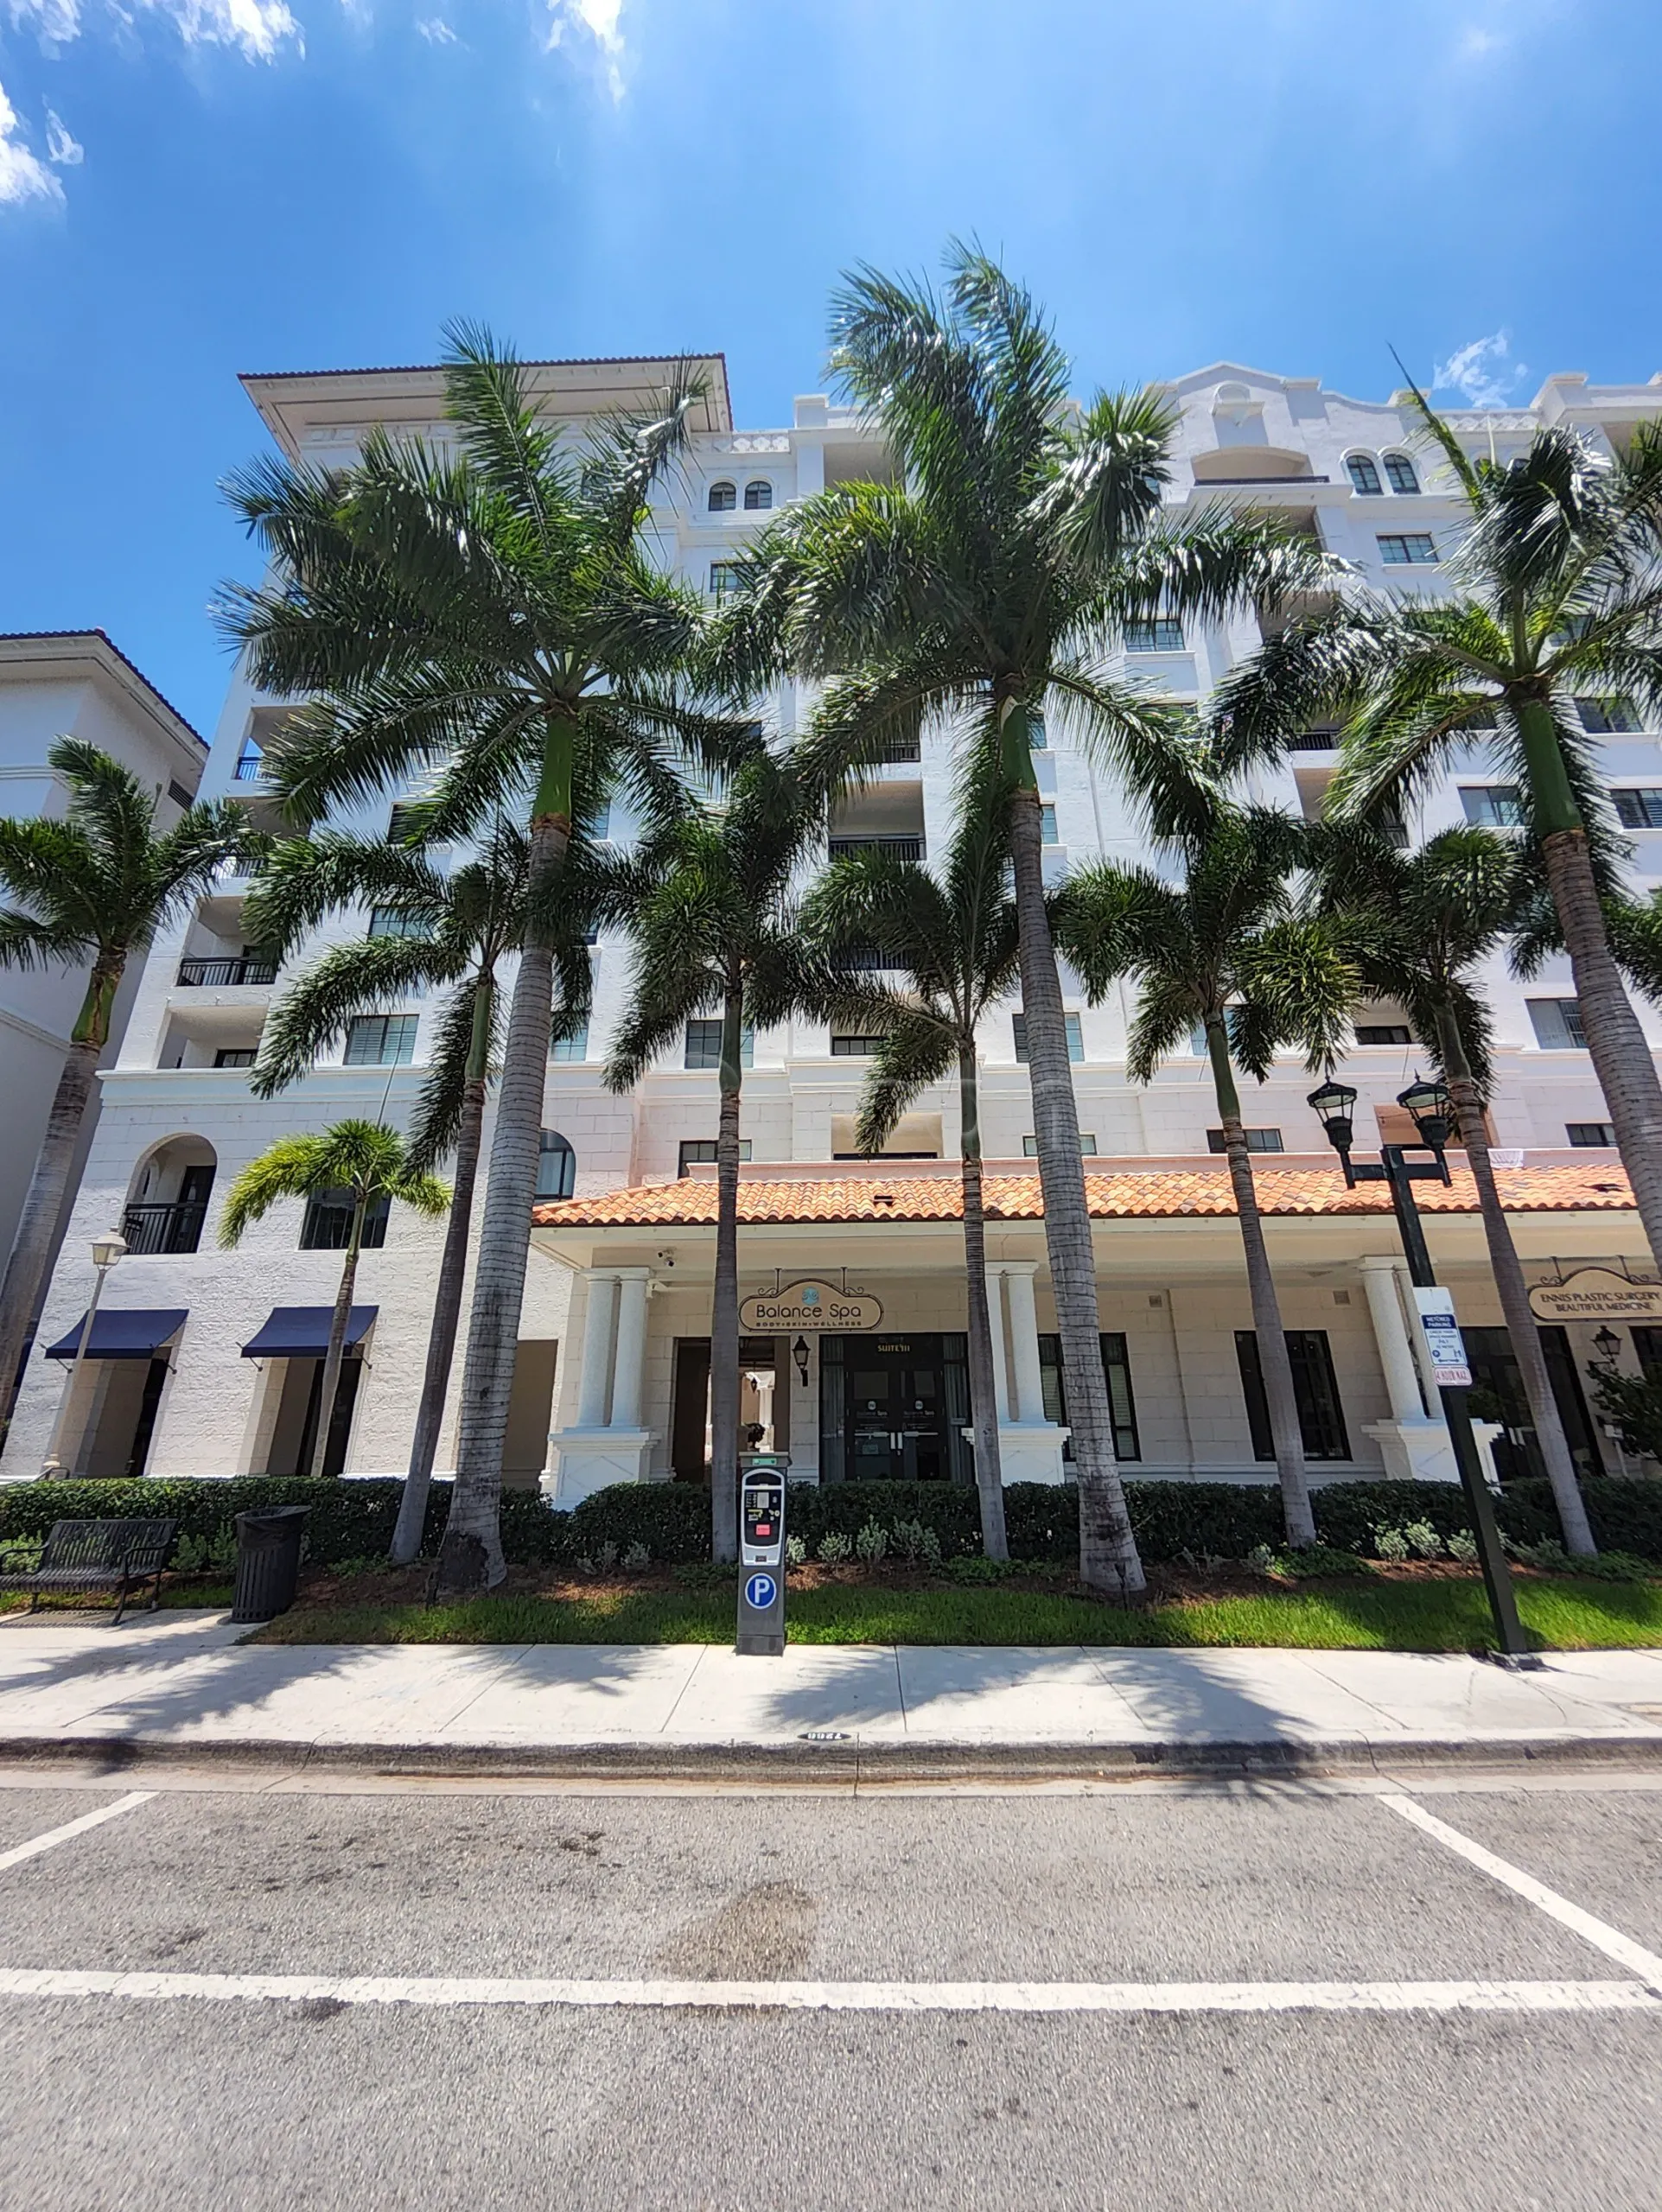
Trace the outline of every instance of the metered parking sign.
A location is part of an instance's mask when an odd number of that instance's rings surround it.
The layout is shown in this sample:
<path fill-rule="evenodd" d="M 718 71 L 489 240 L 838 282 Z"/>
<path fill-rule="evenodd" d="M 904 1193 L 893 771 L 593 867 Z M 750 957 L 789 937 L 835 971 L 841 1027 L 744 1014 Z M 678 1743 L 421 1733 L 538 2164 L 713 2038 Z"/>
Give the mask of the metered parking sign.
<path fill-rule="evenodd" d="M 1473 1377 L 1463 1339 L 1454 1310 L 1452 1294 L 1442 1287 L 1415 1287 L 1414 1294 L 1436 1382 L 1439 1388 L 1464 1388 L 1471 1386 Z"/>
<path fill-rule="evenodd" d="M 763 1611 L 773 1605 L 777 1592 L 777 1586 L 774 1577 L 765 1573 L 755 1573 L 749 1577 L 746 1585 L 746 1601 L 754 1610 Z"/>

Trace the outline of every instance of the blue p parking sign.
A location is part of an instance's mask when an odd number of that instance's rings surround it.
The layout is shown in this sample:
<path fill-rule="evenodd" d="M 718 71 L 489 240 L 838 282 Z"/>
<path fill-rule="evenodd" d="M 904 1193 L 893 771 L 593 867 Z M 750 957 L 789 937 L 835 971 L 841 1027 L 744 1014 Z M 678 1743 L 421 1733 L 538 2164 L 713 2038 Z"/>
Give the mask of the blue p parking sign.
<path fill-rule="evenodd" d="M 773 1605 L 777 1590 L 775 1580 L 772 1575 L 759 1573 L 750 1576 L 747 1581 L 745 1592 L 747 1603 L 756 1611 L 763 1611 Z"/>

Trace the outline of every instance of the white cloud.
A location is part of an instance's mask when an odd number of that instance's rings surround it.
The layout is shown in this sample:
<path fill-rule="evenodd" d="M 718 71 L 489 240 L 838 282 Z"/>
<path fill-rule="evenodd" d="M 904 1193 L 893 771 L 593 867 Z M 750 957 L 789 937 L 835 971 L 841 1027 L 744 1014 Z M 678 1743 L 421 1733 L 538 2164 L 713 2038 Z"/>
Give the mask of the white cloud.
<path fill-rule="evenodd" d="M 249 60 L 270 60 L 287 40 L 300 45 L 300 29 L 284 0 L 137 0 L 137 5 L 171 20 L 186 45 L 220 45 L 238 48 Z M 31 23 L 48 48 L 74 41 L 83 29 L 80 0 L 10 0 L 10 11 L 15 23 Z M 133 19 L 122 6 L 113 10 L 130 22 Z"/>
<path fill-rule="evenodd" d="M 1528 374 L 1526 365 L 1511 361 L 1508 334 L 1503 330 L 1471 341 L 1455 350 L 1447 360 L 1436 365 L 1434 373 L 1434 390 L 1451 390 L 1460 394 L 1470 406 L 1499 407 L 1507 404 L 1521 380 Z"/>
<path fill-rule="evenodd" d="M 441 16 L 417 20 L 417 29 L 424 40 L 434 45 L 449 45 L 459 42 L 457 34 Z"/>
<path fill-rule="evenodd" d="M 48 107 L 47 111 L 47 129 L 48 158 L 54 164 L 59 166 L 78 166 L 84 161 L 84 149 L 54 110 Z"/>
<path fill-rule="evenodd" d="M 43 45 L 49 48 L 73 41 L 80 35 L 81 26 L 79 0 L 10 0 L 10 11 L 14 25 L 32 22 Z"/>
<path fill-rule="evenodd" d="M 19 137 L 17 118 L 3 90 L 0 87 L 0 207 L 19 204 L 35 199 L 61 202 L 63 196 L 60 182 Z"/>
<path fill-rule="evenodd" d="M 625 89 L 621 67 L 626 48 L 619 26 L 624 0 L 549 0 L 551 21 L 548 44 L 551 48 L 562 43 L 567 30 L 576 25 L 595 42 L 604 60 L 608 89 L 614 102 L 621 99 Z"/>

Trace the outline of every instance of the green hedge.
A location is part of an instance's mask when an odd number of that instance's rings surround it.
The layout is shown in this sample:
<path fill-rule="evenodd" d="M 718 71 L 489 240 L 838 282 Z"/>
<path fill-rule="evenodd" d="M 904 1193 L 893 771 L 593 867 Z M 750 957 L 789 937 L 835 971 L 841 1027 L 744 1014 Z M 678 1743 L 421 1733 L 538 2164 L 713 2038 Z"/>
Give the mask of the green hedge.
<path fill-rule="evenodd" d="M 229 1539 L 237 1513 L 278 1504 L 307 1503 L 309 1556 L 325 1564 L 385 1555 L 396 1519 L 401 1484 L 396 1478 L 315 1482 L 307 1478 L 252 1477 L 222 1479 L 0 1484 L 0 1540 L 41 1537 L 59 1518 L 174 1517 L 183 1536 L 212 1544 Z M 537 1491 L 507 1491 L 502 1497 L 503 1550 L 512 1564 L 544 1565 L 642 1542 L 658 1564 L 709 1560 L 709 1495 L 700 1484 L 672 1483 L 612 1485 L 567 1512 L 552 1510 Z M 1130 1480 L 1124 1489 L 1143 1558 L 1154 1564 L 1189 1555 L 1237 1558 L 1284 1540 L 1279 1495 L 1275 1485 Z M 786 1527 L 813 1549 L 831 1531 L 854 1535 L 872 1518 L 888 1529 L 912 1521 L 935 1531 L 946 1560 L 980 1551 L 978 1506 L 973 1489 L 940 1484 L 796 1484 L 790 1488 Z M 1381 1481 L 1320 1485 L 1313 1493 L 1321 1537 L 1336 1548 L 1369 1552 L 1375 1528 L 1424 1521 L 1445 1536 L 1468 1525 L 1463 1497 L 1456 1485 Z M 1662 1481 L 1602 1477 L 1584 1486 L 1593 1527 L 1601 1546 L 1662 1560 Z M 1013 1558 L 1067 1560 L 1078 1554 L 1077 1492 L 1071 1485 L 1016 1484 L 1005 1489 L 1006 1530 Z M 1561 1536 L 1549 1486 L 1544 1480 L 1514 1484 L 1496 1500 L 1505 1533 L 1525 1542 Z M 430 1500 L 423 1549 L 435 1553 L 449 1508 L 449 1484 L 435 1483 Z"/>

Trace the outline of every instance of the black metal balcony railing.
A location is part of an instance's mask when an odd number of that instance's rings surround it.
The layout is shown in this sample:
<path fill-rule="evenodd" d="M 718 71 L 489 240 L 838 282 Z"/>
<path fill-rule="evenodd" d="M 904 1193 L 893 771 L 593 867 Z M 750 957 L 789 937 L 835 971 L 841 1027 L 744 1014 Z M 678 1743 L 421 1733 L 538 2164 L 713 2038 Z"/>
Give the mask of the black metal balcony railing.
<path fill-rule="evenodd" d="M 880 764 L 896 765 L 920 762 L 920 741 L 917 735 L 906 738 L 894 738 L 885 742 L 876 756 Z"/>
<path fill-rule="evenodd" d="M 223 987 L 271 984 L 276 980 L 277 964 L 262 957 L 222 957 L 181 958 L 176 980 L 181 987 Z"/>
<path fill-rule="evenodd" d="M 233 773 L 234 780 L 240 782 L 260 780 L 265 772 L 263 754 L 257 747 L 249 746 L 239 756 L 235 765 Z"/>
<path fill-rule="evenodd" d="M 901 964 L 894 955 L 879 947 L 872 945 L 857 945 L 838 950 L 831 956 L 831 965 L 838 971 L 855 973 L 888 973 L 896 971 Z"/>
<path fill-rule="evenodd" d="M 181 1203 L 142 1203 L 127 1205 L 124 1215 L 122 1232 L 131 1255 L 194 1254 L 198 1249 L 207 1211 L 207 1201 Z"/>
<path fill-rule="evenodd" d="M 872 849 L 884 852 L 901 861 L 920 861 L 924 856 L 924 840 L 920 836 L 860 835 L 831 836 L 828 841 L 829 855 L 832 858 L 863 850 Z"/>

